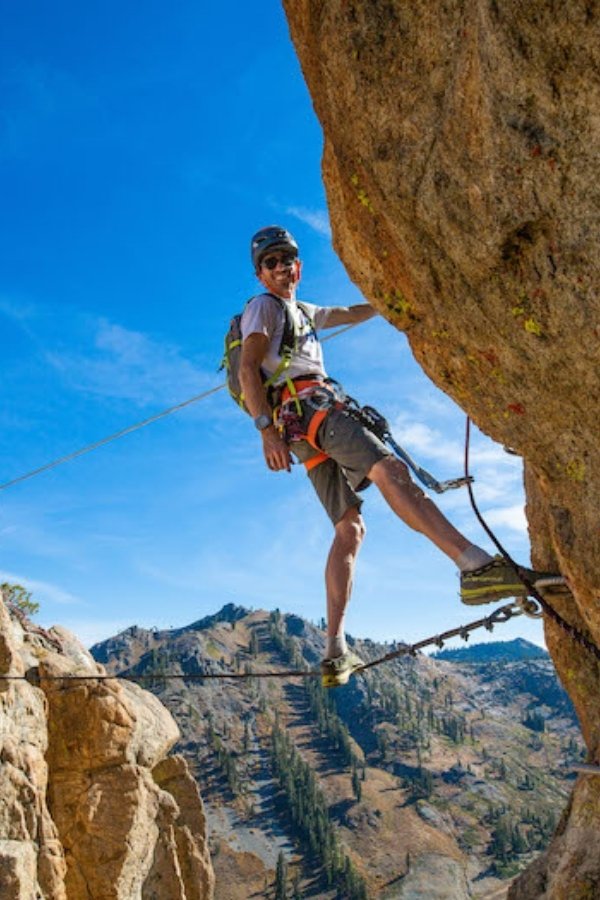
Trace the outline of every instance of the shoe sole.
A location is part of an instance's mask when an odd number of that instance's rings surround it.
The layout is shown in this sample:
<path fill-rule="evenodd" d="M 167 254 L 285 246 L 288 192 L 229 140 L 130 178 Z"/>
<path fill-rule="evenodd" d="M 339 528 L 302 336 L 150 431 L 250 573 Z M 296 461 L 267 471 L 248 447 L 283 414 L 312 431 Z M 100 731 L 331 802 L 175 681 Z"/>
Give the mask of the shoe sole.
<path fill-rule="evenodd" d="M 335 687 L 347 684 L 351 676 L 356 672 L 361 670 L 364 666 L 356 666 L 345 671 L 334 675 L 332 674 L 322 674 L 322 687 Z"/>
<path fill-rule="evenodd" d="M 566 580 L 563 576 L 549 576 L 538 579 L 535 583 L 536 590 L 545 591 L 552 593 L 571 593 L 569 586 Z"/>
<path fill-rule="evenodd" d="M 491 585 L 487 588 L 467 589 L 461 591 L 461 600 L 466 605 L 480 605 L 511 598 L 527 598 L 527 589 L 521 581 L 518 585 L 505 586 L 501 589 Z M 570 592 L 563 576 L 543 576 L 532 582 L 536 590 L 552 592 Z"/>
<path fill-rule="evenodd" d="M 517 585 L 509 586 L 503 586 L 502 589 L 491 586 L 488 588 L 466 589 L 461 591 L 461 601 L 466 605 L 481 605 L 522 596 L 527 596 L 527 591 L 523 583 Z"/>

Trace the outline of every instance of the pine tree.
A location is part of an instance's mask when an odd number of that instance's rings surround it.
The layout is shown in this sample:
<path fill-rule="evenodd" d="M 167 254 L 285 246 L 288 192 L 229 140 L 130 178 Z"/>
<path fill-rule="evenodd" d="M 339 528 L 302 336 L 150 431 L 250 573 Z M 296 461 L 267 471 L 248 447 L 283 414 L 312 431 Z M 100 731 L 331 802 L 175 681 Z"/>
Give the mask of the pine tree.
<path fill-rule="evenodd" d="M 276 868 L 275 891 L 275 900 L 287 900 L 287 880 L 288 866 L 284 855 L 281 850 L 278 856 Z"/>
<path fill-rule="evenodd" d="M 545 718 L 539 713 L 535 711 L 531 713 L 527 713 L 523 721 L 523 725 L 533 731 L 543 733 L 545 730 Z"/>
<path fill-rule="evenodd" d="M 511 843 L 512 853 L 517 855 L 527 852 L 528 848 L 528 844 L 519 825 L 515 824 L 512 830 L 511 837 Z"/>
<path fill-rule="evenodd" d="M 320 860 L 325 878 L 329 886 L 338 885 L 344 900 L 366 900 L 366 889 L 363 881 L 341 849 L 333 826 L 329 820 L 325 798 L 319 787 L 314 773 L 301 757 L 287 733 L 276 723 L 273 728 L 271 738 L 271 757 L 273 773 L 286 797 L 289 812 L 301 839 L 312 856 Z"/>
<path fill-rule="evenodd" d="M 511 828 L 505 816 L 498 820 L 491 836 L 489 851 L 496 859 L 503 863 L 508 861 L 511 849 Z"/>
<path fill-rule="evenodd" d="M 39 611 L 39 603 L 31 600 L 32 593 L 19 584 L 3 582 L 0 586 L 0 593 L 4 601 L 27 615 L 33 615 Z"/>
<path fill-rule="evenodd" d="M 300 873 L 298 869 L 297 869 L 294 874 L 292 885 L 292 900 L 302 900 L 302 896 L 300 882 Z"/>

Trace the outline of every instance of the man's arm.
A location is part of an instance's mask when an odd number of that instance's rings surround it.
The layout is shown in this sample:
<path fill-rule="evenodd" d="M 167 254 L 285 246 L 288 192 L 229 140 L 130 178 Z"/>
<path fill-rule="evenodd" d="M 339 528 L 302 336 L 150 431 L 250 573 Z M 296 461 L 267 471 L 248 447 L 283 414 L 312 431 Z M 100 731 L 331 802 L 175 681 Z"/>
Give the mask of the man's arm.
<path fill-rule="evenodd" d="M 240 364 L 239 377 L 243 392 L 245 403 L 253 419 L 263 414 L 271 417 L 272 411 L 268 402 L 260 370 L 262 362 L 268 350 L 269 340 L 266 335 L 259 333 L 252 333 L 245 338 L 242 345 L 242 352 Z M 291 471 L 291 456 L 287 445 L 273 424 L 260 431 L 263 443 L 263 452 L 268 467 L 274 471 L 284 470 Z"/>
<path fill-rule="evenodd" d="M 359 304 L 348 307 L 332 307 L 328 308 L 328 316 L 324 328 L 330 328 L 348 324 L 357 324 L 365 321 L 377 315 L 377 311 L 367 303 L 363 304 Z"/>

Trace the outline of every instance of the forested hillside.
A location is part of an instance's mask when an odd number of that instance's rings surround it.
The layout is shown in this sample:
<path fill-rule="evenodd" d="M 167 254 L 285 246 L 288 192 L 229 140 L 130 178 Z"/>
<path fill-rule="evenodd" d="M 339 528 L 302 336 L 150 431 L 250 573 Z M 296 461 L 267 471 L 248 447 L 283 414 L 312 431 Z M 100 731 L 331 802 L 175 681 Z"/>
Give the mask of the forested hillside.
<path fill-rule="evenodd" d="M 353 678 L 345 688 L 325 692 L 317 679 L 259 679 L 251 673 L 280 668 L 316 668 L 323 644 L 323 631 L 297 617 L 228 606 L 215 615 L 173 632 L 154 632 L 133 628 L 93 649 L 111 671 L 156 677 L 151 686 L 174 715 L 184 735 L 178 749 L 185 754 L 199 782 L 209 818 L 217 897 L 227 900 L 250 897 L 341 897 L 352 900 L 375 896 L 398 897 L 420 878 L 449 885 L 447 898 L 482 897 L 514 875 L 545 846 L 556 824 L 557 799 L 564 800 L 582 751 L 573 712 L 547 658 L 519 660 L 498 650 L 479 663 L 477 647 L 470 650 L 474 662 L 453 662 L 423 657 L 406 657 Z M 165 674 L 223 674 L 230 671 L 249 675 L 246 679 L 164 680 Z M 364 659 L 376 658 L 391 648 L 365 641 L 354 642 Z"/>

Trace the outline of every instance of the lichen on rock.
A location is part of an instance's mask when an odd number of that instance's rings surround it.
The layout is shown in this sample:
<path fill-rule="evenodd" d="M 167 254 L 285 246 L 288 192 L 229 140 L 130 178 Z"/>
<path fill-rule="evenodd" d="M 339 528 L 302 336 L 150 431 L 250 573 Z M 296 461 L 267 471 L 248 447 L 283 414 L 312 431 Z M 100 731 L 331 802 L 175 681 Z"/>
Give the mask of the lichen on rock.
<path fill-rule="evenodd" d="M 525 461 L 532 560 L 540 569 L 558 570 L 568 577 L 574 596 L 555 600 L 560 615 L 600 646 L 600 551 L 597 516 L 600 505 L 599 371 L 600 355 L 600 257 L 597 250 L 600 217 L 600 11 L 596 2 L 538 0 L 524 5 L 515 0 L 453 0 L 438 4 L 393 0 L 283 0 L 292 36 L 324 135 L 323 169 L 335 246 L 349 274 L 372 305 L 407 336 L 414 356 L 433 381 L 462 407 L 488 436 L 518 451 Z M 562 832 L 535 870 L 543 873 L 544 894 L 523 893 L 526 877 L 512 888 L 514 896 L 587 897 L 600 891 L 600 853 L 592 833 L 600 822 L 600 801 L 588 775 L 580 776 Z M 546 637 L 556 668 L 577 709 L 591 761 L 600 762 L 599 672 L 597 659 L 546 618 Z"/>

